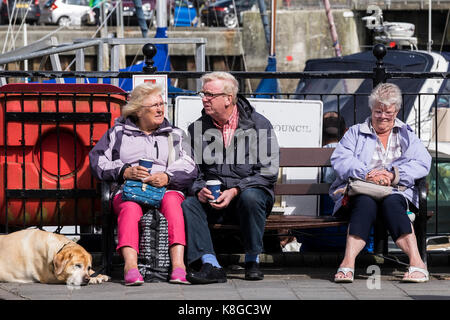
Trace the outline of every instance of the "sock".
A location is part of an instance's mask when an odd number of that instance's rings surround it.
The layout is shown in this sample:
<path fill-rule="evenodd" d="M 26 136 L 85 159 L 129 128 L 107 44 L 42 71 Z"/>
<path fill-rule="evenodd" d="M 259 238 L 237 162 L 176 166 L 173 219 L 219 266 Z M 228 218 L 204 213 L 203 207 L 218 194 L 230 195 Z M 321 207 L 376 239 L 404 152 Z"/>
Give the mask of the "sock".
<path fill-rule="evenodd" d="M 248 262 L 255 262 L 259 263 L 259 255 L 257 254 L 250 254 L 246 253 L 245 256 L 245 260 L 246 264 Z"/>
<path fill-rule="evenodd" d="M 215 255 L 211 254 L 204 254 L 201 259 L 203 264 L 208 263 L 209 263 L 214 266 L 214 267 L 221 268 L 220 264 L 219 264 Z"/>

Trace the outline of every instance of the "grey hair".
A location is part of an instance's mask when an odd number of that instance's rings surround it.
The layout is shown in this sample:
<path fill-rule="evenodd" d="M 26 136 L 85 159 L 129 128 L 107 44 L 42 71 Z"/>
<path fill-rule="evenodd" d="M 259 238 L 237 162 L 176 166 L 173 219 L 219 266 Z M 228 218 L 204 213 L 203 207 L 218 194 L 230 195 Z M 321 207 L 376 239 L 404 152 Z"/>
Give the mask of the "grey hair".
<path fill-rule="evenodd" d="M 369 98 L 369 108 L 372 110 L 376 103 L 380 103 L 385 106 L 389 106 L 394 105 L 397 113 L 401 109 L 402 103 L 402 94 L 400 88 L 396 85 L 392 83 L 381 83 L 374 88 Z"/>
<path fill-rule="evenodd" d="M 151 95 L 162 94 L 162 88 L 160 85 L 153 83 L 144 83 L 135 87 L 130 93 L 128 103 L 122 107 L 121 113 L 124 118 L 132 117 L 136 117 L 136 115 L 140 108 L 142 108 L 142 104 L 144 99 Z"/>
<path fill-rule="evenodd" d="M 227 72 L 219 71 L 215 71 L 217 72 L 213 72 L 205 74 L 201 77 L 202 85 L 202 86 L 206 83 L 210 81 L 219 80 L 223 80 L 224 82 L 223 89 L 224 93 L 229 94 L 233 97 L 232 98 L 233 103 L 236 103 L 237 99 L 237 95 L 239 88 L 239 84 L 235 77 L 231 74 Z"/>

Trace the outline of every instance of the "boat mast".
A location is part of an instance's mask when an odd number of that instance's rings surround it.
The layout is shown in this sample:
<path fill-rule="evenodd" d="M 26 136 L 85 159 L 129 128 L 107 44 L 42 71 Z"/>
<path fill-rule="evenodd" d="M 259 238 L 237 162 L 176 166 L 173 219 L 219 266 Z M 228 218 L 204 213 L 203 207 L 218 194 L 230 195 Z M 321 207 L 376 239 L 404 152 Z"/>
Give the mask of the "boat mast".
<path fill-rule="evenodd" d="M 271 3 L 271 32 L 270 49 L 269 54 L 270 52 L 270 56 L 275 56 L 275 45 L 276 25 L 276 16 L 277 0 L 272 0 Z"/>
<path fill-rule="evenodd" d="M 342 55 L 341 48 L 338 39 L 338 37 L 335 25 L 333 16 L 331 11 L 331 7 L 329 1 L 330 0 L 323 0 L 329 25 L 331 35 L 333 43 L 333 46 L 335 50 L 335 53 L 337 57 L 341 57 Z"/>
<path fill-rule="evenodd" d="M 431 35 L 432 21 L 432 0 L 429 0 L 428 24 L 428 52 L 431 52 L 432 48 L 432 43 L 433 43 Z"/>
<path fill-rule="evenodd" d="M 167 28 L 167 4 L 165 0 L 157 0 L 156 3 L 156 24 L 157 28 Z"/>

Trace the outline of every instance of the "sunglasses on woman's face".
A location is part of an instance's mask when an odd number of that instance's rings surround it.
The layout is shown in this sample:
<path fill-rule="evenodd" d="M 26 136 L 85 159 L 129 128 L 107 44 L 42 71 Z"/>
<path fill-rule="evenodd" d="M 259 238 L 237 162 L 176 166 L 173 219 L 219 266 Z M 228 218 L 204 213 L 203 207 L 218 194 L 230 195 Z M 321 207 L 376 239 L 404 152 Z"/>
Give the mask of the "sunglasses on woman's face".
<path fill-rule="evenodd" d="M 387 117 L 391 118 L 397 113 L 394 111 L 388 111 L 388 112 L 380 110 L 374 110 L 373 113 L 374 116 L 377 117 L 382 117 L 383 115 L 383 114 Z"/>
<path fill-rule="evenodd" d="M 155 108 L 157 107 L 164 108 L 168 105 L 167 104 L 166 102 L 158 102 L 160 103 L 156 103 L 148 106 L 142 105 L 142 108 Z"/>

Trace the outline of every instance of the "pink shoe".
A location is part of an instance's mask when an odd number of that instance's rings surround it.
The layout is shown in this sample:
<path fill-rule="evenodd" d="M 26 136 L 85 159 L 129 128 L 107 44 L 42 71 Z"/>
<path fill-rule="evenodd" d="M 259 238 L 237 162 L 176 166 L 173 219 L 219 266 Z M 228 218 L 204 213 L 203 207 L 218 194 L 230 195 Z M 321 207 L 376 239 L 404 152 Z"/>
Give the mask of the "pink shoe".
<path fill-rule="evenodd" d="M 171 277 L 169 281 L 170 283 L 179 284 L 190 284 L 190 282 L 186 280 L 186 272 L 184 269 L 180 268 L 175 268 L 172 272 Z"/>
<path fill-rule="evenodd" d="M 136 268 L 132 268 L 134 269 L 130 269 L 126 274 L 124 278 L 125 280 L 125 285 L 128 286 L 135 286 L 142 285 L 144 282 L 144 280 L 142 276 Z"/>

